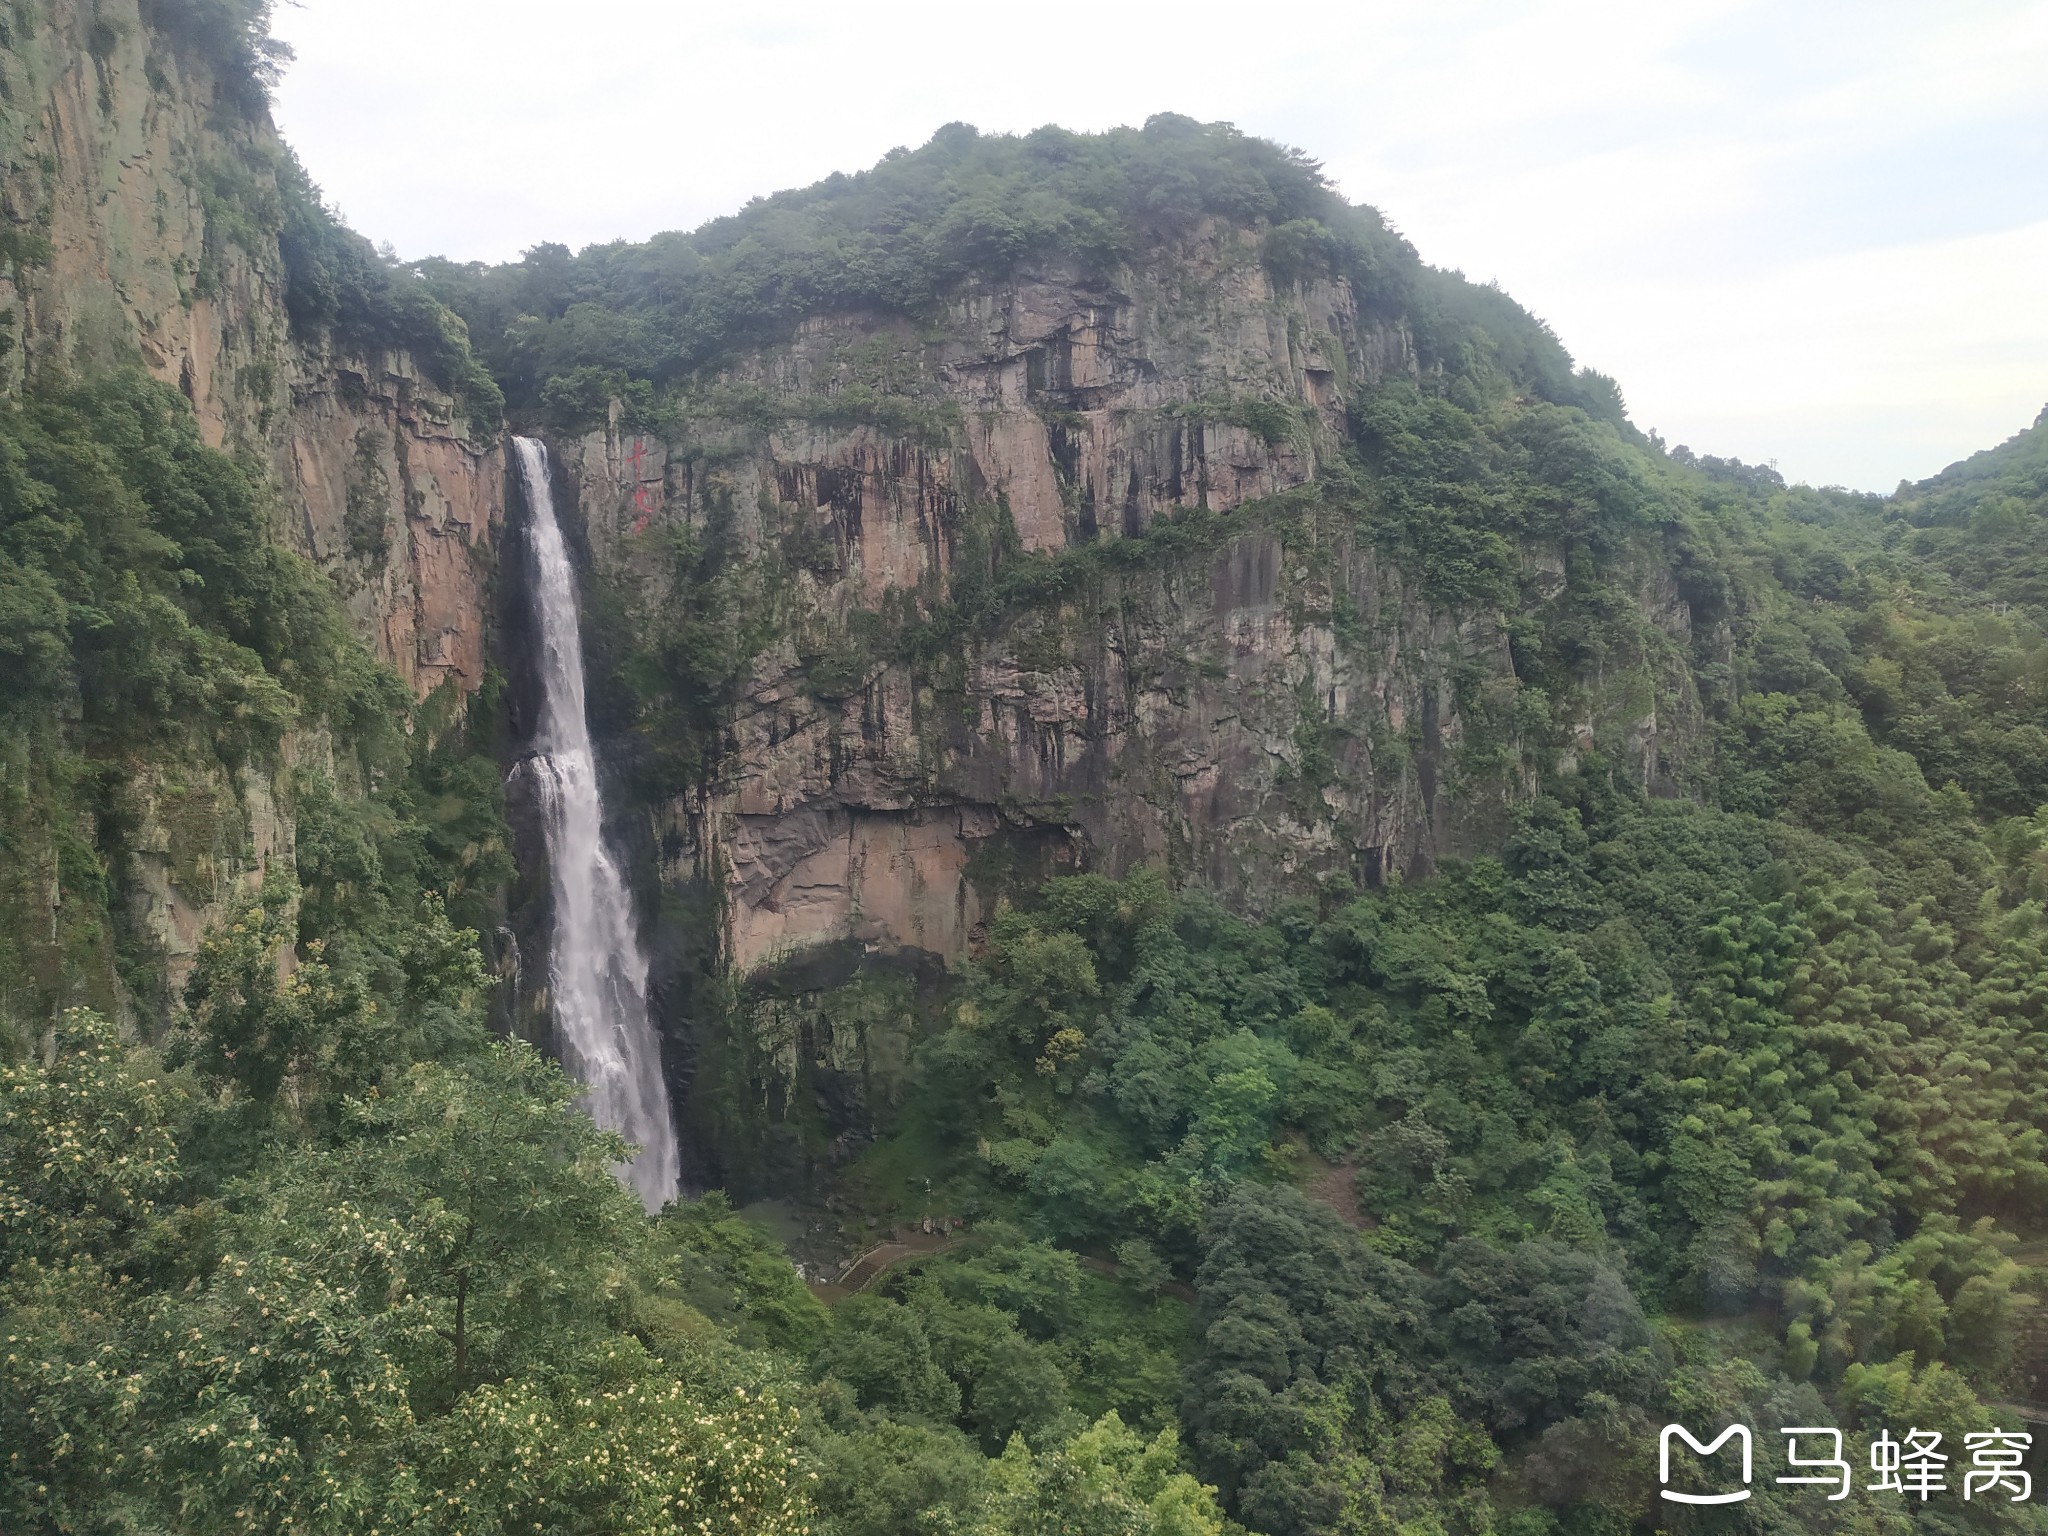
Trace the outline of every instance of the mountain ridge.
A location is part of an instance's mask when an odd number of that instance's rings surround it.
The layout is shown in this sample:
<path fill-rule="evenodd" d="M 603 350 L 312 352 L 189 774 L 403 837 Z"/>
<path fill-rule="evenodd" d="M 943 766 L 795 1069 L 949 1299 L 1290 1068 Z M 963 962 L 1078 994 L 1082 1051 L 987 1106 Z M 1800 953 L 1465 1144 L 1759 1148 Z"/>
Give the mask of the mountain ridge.
<path fill-rule="evenodd" d="M 1761 1464 L 1744 1530 L 2040 1530 L 2032 1506 L 1808 1500 L 1774 1481 L 1781 1426 L 1836 1423 L 1859 1462 L 1882 1432 L 1987 1433 L 2040 1393 L 2048 1069 L 2048 419 L 1889 498 L 1815 489 L 1638 433 L 1618 392 L 1505 295 L 1437 271 L 1296 153 L 1178 116 L 1105 135 L 940 130 L 929 145 L 686 233 L 485 267 L 386 261 L 330 213 L 267 122 L 267 7 L 258 0 L 22 0 L 0 9 L 0 720 L 0 1524 L 11 1530 L 676 1531 L 1525 1536 L 1658 1531 L 1657 1426 L 1755 1425 Z M 536 723 L 521 497 L 505 485 L 505 424 L 547 439 L 578 596 L 610 841 L 633 883 L 693 1198 L 647 1221 L 548 1046 L 550 878 L 531 810 L 504 783 Z M 801 1279 L 910 1228 L 945 1233 L 828 1310 Z"/>

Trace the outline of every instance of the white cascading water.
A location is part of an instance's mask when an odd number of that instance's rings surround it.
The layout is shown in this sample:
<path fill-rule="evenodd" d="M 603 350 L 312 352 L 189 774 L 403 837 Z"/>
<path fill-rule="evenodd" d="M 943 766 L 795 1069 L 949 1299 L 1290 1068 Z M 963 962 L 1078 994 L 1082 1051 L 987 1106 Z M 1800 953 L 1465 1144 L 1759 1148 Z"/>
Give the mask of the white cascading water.
<path fill-rule="evenodd" d="M 546 447 L 532 438 L 513 438 L 528 506 L 543 692 L 539 731 L 522 769 L 530 775 L 544 823 L 554 902 L 550 980 L 558 1037 L 565 1065 L 586 1088 L 586 1106 L 595 1121 L 641 1149 L 617 1170 L 652 1213 L 678 1193 L 679 1156 L 657 1042 L 647 1005 L 648 962 L 638 942 L 631 903 L 617 864 L 603 842 L 600 794 L 585 705 L 585 682 L 574 574 L 553 506 Z"/>

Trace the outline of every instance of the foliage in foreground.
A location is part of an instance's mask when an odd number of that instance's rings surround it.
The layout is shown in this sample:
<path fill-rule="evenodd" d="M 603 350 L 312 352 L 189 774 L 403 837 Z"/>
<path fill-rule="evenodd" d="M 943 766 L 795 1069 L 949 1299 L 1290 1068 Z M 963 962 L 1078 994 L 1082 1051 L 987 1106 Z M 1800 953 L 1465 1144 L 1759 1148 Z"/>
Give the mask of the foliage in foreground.
<path fill-rule="evenodd" d="M 1219 1531 L 1212 1494 L 1184 1472 L 1171 1429 L 1139 1437 L 1112 1415 L 1069 1427 L 1039 1452 L 1012 1434 L 991 1462 L 957 1432 L 864 1412 L 831 1375 L 813 1383 L 798 1357 L 742 1347 L 683 1299 L 688 1256 L 730 1220 L 714 1208 L 651 1225 L 609 1172 L 623 1149 L 587 1121 L 560 1071 L 524 1045 L 472 1036 L 444 1060 L 389 1063 L 381 1085 L 319 1106 L 308 1093 L 250 1100 L 205 1017 L 179 1071 L 87 1010 L 72 1011 L 41 1055 L 0 1070 L 0 1445 L 0 1515 L 9 1530 L 652 1532 L 715 1529 L 797 1533 L 823 1517 L 847 1530 L 895 1529 L 888 1470 L 909 1455 L 920 1508 L 934 1498 L 925 1463 L 953 1466 L 947 1528 L 998 1534 L 1053 1529 L 1178 1536 Z M 759 1289 L 790 1291 L 816 1311 L 785 1261 L 763 1279 L 758 1236 L 722 1244 L 750 1261 Z M 206 956 L 212 985 L 241 966 L 227 936 Z M 267 1121 L 251 1151 L 249 1110 Z"/>
<path fill-rule="evenodd" d="M 0 585 L 13 663 L 0 697 L 10 741 L 27 748 L 9 779 L 10 911 L 42 910 L 42 858 L 81 937 L 57 954 L 17 922 L 1 948 L 12 1010 L 0 1040 L 0 1520 L 7 1531 L 609 1531 L 898 1529 L 906 1498 L 952 1530 L 1201 1533 L 1219 1529 L 1213 1495 L 1186 1474 L 1170 1428 L 1127 1429 L 1104 1406 L 1032 1441 L 895 1418 L 816 1365 L 833 1330 L 784 1257 L 712 1204 L 651 1225 L 609 1172 L 622 1150 L 590 1125 L 558 1067 L 482 1028 L 487 982 L 473 931 L 507 870 L 494 767 L 436 701 L 416 710 L 352 638 L 318 574 L 268 541 L 263 494 L 247 468 L 204 446 L 176 393 L 122 373 L 77 384 L 48 379 L 0 408 Z M 109 955 L 139 982 L 159 964 L 130 925 L 131 787 L 139 763 L 170 806 L 192 806 L 202 853 L 171 844 L 172 877 L 224 888 L 219 864 L 247 855 L 232 785 L 249 766 L 275 776 L 298 813 L 293 868 L 276 861 L 209 934 L 181 997 L 125 1032 L 88 1007 L 50 1015 L 46 1002 L 106 985 Z M 310 725 L 332 733 L 324 765 L 292 767 L 283 738 Z M 734 1275 L 744 1306 L 717 1306 Z"/>

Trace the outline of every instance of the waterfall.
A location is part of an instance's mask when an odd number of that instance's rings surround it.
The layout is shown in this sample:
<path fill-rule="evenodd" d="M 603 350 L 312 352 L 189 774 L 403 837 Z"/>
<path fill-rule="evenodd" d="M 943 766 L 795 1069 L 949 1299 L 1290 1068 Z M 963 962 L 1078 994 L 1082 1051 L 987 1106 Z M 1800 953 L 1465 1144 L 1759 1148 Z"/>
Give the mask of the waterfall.
<path fill-rule="evenodd" d="M 585 681 L 574 574 L 555 513 L 546 449 L 537 439 L 513 438 L 527 502 L 542 685 L 540 725 L 523 769 L 530 777 L 544 825 L 554 906 L 549 979 L 563 1063 L 586 1088 L 585 1103 L 594 1120 L 641 1149 L 616 1171 L 654 1212 L 678 1192 L 679 1156 L 659 1052 L 647 1005 L 648 964 L 637 938 L 631 904 L 618 864 L 604 844 L 599 786 L 585 707 Z"/>

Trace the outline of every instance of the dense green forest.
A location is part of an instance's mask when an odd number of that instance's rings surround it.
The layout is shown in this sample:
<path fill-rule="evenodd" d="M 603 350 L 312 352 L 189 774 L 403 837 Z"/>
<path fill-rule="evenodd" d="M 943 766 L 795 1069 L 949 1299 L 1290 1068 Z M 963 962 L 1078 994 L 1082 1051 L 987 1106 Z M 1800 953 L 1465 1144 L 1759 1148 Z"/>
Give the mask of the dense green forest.
<path fill-rule="evenodd" d="M 657 418 L 664 389 L 687 381 L 748 343 L 786 334 L 804 315 L 866 306 L 929 317 L 964 278 L 1060 257 L 1100 270 L 1143 258 L 1211 221 L 1260 228 L 1262 261 L 1282 280 L 1324 270 L 1343 274 L 1366 313 L 1406 317 L 1427 357 L 1467 362 L 1477 328 L 1492 320 L 1481 344 L 1520 385 L 1618 422 L 1621 402 L 1610 380 L 1575 369 L 1557 339 L 1499 292 L 1429 268 L 1374 209 L 1345 202 L 1307 157 L 1221 125 L 1161 113 L 1141 128 L 1080 135 L 1051 125 L 1020 137 L 982 135 L 968 124 L 948 124 L 917 152 L 897 151 L 870 170 L 765 198 L 695 231 L 571 251 L 546 243 L 503 267 L 430 260 L 412 265 L 432 293 L 464 318 L 477 347 L 517 411 L 573 426 L 600 414 L 611 395 Z"/>
<path fill-rule="evenodd" d="M 827 1308 L 767 1231 L 714 1192 L 645 1219 L 556 1066 L 490 1029 L 478 939 L 511 872 L 488 692 L 467 714 L 410 699 L 349 632 L 327 580 L 282 548 L 262 467 L 203 446 L 182 396 L 135 373 L 38 378 L 0 407 L 0 874 L 12 909 L 56 912 L 52 938 L 0 931 L 0 1530 L 30 1532 L 650 1532 L 1434 1536 L 2048 1529 L 2034 1505 L 1960 1499 L 1961 1439 L 2041 1398 L 2048 1094 L 2048 421 L 1890 499 L 1786 486 L 1772 471 L 1665 446 L 1629 425 L 1617 392 L 1502 294 L 1429 269 L 1373 212 L 1345 205 L 1303 158 L 1219 127 L 1163 117 L 1137 131 L 996 138 L 948 127 L 923 149 L 647 245 L 536 250 L 512 266 L 394 269 L 335 223 L 290 167 L 276 214 L 294 324 L 416 344 L 480 420 L 586 421 L 612 400 L 661 421 L 729 351 L 838 304 L 925 312 L 960 279 L 1052 254 L 1113 268 L 1213 217 L 1254 227 L 1275 278 L 1330 271 L 1415 330 L 1422 369 L 1353 400 L 1342 453 L 1306 491 L 1048 557 L 994 548 L 944 604 L 875 629 L 875 654 L 937 658 L 1005 615 L 1130 567 L 1211 552 L 1249 526 L 1369 540 L 1442 609 L 1507 615 L 1532 785 L 1497 852 L 1371 890 L 1335 883 L 1250 919 L 1161 870 L 1071 876 L 1019 893 L 976 958 L 919 999 L 882 974 L 855 982 L 847 1004 L 913 1011 L 921 1024 L 902 1106 L 830 1197 L 873 1221 L 963 1213 L 965 1234 Z M 1646 547 L 1667 563 L 1694 616 L 1690 675 L 1712 732 L 1710 759 L 1666 799 L 1575 739 L 1562 700 L 1610 649 L 1647 644 L 1617 566 Z M 1689 1511 L 1654 1501 L 1656 1427 L 1841 1425 L 1859 1469 L 1875 1432 L 1938 1427 L 1955 1453 L 1945 1498 L 1857 1493 L 1841 1505 L 1762 1475 L 1746 1505 Z M 234 900 L 176 998 L 119 896 L 141 833 L 132 785 L 150 776 L 225 860 L 247 841 L 237 783 L 268 774 L 297 817 L 296 857 Z M 675 633 L 620 666 L 655 771 L 689 778 L 745 658 L 733 617 L 766 575 L 731 549 L 683 549 Z M 260 7 L 163 0 L 181 22 L 260 78 Z M 1541 540 L 1567 557 L 1561 595 L 1525 590 L 1516 551 Z"/>

